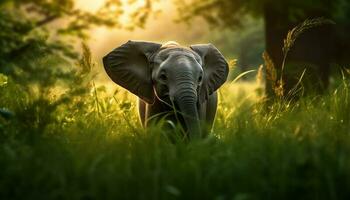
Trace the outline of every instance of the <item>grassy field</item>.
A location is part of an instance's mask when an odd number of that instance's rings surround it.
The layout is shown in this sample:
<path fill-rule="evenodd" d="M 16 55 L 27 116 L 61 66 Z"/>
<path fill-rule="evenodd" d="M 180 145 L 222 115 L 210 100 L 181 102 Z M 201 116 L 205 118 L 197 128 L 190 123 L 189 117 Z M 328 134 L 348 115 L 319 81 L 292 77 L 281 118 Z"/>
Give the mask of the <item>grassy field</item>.
<path fill-rule="evenodd" d="M 49 91 L 32 95 L 10 80 L 0 86 L 0 105 L 10 110 L 0 117 L 0 199 L 231 199 L 235 200 L 262 199 L 350 199 L 350 109 L 349 84 L 345 81 L 324 96 L 303 98 L 294 103 L 276 102 L 267 110 L 260 101 L 261 88 L 254 83 L 226 84 L 220 91 L 220 102 L 214 129 L 210 137 L 199 141 L 185 142 L 179 139 L 176 143 L 172 143 L 159 127 L 153 127 L 148 130 L 141 128 L 137 115 L 135 99 L 125 91 L 120 89 L 113 94 L 109 94 L 104 87 L 95 87 L 90 81 L 89 90 L 84 89 L 84 85 L 67 90 L 65 95 L 55 96 Z"/>

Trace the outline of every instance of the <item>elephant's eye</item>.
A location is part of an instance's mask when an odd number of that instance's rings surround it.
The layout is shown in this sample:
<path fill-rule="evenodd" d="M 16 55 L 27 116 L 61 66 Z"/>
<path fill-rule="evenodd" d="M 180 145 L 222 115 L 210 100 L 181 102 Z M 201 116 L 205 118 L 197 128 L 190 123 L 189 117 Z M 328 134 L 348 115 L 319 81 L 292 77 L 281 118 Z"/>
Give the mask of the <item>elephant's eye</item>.
<path fill-rule="evenodd" d="M 168 78 L 167 77 L 165 74 L 162 74 L 159 76 L 160 80 L 165 81 L 167 81 Z"/>
<path fill-rule="evenodd" d="M 202 81 L 202 76 L 199 76 L 198 81 L 198 83 L 201 83 Z"/>

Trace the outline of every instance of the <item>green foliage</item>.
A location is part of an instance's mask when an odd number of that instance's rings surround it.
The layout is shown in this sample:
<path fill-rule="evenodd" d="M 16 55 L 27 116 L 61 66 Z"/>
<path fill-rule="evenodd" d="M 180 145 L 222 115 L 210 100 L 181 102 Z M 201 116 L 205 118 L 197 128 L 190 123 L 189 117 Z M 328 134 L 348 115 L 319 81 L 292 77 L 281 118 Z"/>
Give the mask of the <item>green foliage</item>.
<path fill-rule="evenodd" d="M 17 82 L 25 86 L 39 85 L 40 88 L 53 86 L 59 80 L 72 80 L 72 70 L 69 66 L 72 61 L 78 58 L 77 48 L 74 45 L 77 39 L 84 40 L 89 38 L 88 31 L 93 27 L 99 26 L 123 28 L 138 27 L 143 25 L 151 12 L 152 8 L 150 4 L 140 6 L 137 11 L 138 15 L 130 13 L 132 23 L 127 26 L 121 23 L 121 17 L 124 13 L 124 7 L 120 0 L 107 0 L 102 7 L 93 12 L 83 10 L 76 7 L 74 0 L 9 0 L 0 2 L 0 25 L 1 29 L 0 36 L 0 72 L 9 76 Z M 130 6 L 136 3 L 129 1 Z"/>
<path fill-rule="evenodd" d="M 348 189 L 350 178 L 350 134 L 350 111 L 349 80 L 344 78 L 343 83 L 332 92 L 325 96 L 305 98 L 293 103 L 276 102 L 268 112 L 257 98 L 247 98 L 255 92 L 243 93 L 237 89 L 237 85 L 225 85 L 219 93 L 220 101 L 213 133 L 210 137 L 199 141 L 186 142 L 176 137 L 173 143 L 168 136 L 177 132 L 169 132 L 156 125 L 147 130 L 141 128 L 136 112 L 136 102 L 126 91 L 116 90 L 113 95 L 108 94 L 104 87 L 96 87 L 93 81 L 94 67 L 88 48 L 84 47 L 83 56 L 78 64 L 79 71 L 75 74 L 75 84 L 61 95 L 54 96 L 49 94 L 34 96 L 29 93 L 10 78 L 0 88 L 0 104 L 13 112 L 15 116 L 7 120 L 0 115 L 0 199 L 26 198 L 31 199 L 43 198 L 48 199 L 250 199 L 346 199 L 350 196 Z"/>
<path fill-rule="evenodd" d="M 2 74 L 0 74 L 0 87 L 6 85 L 8 81 L 8 77 Z"/>
<path fill-rule="evenodd" d="M 199 16 L 204 18 L 208 22 L 213 25 L 221 27 L 228 27 L 233 28 L 242 25 L 242 16 L 244 16 L 248 13 L 254 13 L 258 10 L 261 10 L 260 6 L 261 7 L 265 1 L 255 1 L 257 0 L 249 1 L 241 1 L 219 0 L 190 0 L 192 1 L 176 0 L 179 12 L 179 16 L 181 20 L 188 21 L 195 17 Z"/>
<path fill-rule="evenodd" d="M 201 17 L 203 18 L 212 25 L 224 28 L 228 27 L 233 28 L 237 28 L 246 23 L 244 16 L 247 14 L 254 16 L 263 16 L 266 9 L 269 10 L 269 7 L 274 7 L 282 12 L 287 13 L 291 21 L 297 22 L 301 19 L 309 18 L 309 12 L 316 11 L 323 13 L 325 17 L 337 18 L 344 15 L 344 5 L 347 5 L 346 0 L 326 1 L 328 0 L 286 0 L 282 1 L 272 0 L 254 0 L 242 1 L 220 0 L 194 0 L 188 1 L 180 0 L 176 0 L 181 20 L 188 21 L 195 17 Z"/>

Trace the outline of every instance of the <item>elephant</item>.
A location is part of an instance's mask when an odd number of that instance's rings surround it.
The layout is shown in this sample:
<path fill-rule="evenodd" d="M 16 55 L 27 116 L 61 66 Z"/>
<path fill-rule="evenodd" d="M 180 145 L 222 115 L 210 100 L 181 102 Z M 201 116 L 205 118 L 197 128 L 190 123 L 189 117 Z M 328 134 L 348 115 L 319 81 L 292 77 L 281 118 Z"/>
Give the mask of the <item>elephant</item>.
<path fill-rule="evenodd" d="M 228 64 L 224 57 L 214 45 L 210 44 L 199 44 L 188 47 L 182 46 L 175 42 L 168 42 L 162 45 L 157 43 L 144 41 L 134 41 L 130 40 L 115 49 L 103 57 L 103 64 L 106 72 L 112 81 L 139 97 L 138 107 L 140 120 L 144 127 L 148 127 L 150 121 L 158 116 L 165 116 L 164 113 L 168 113 L 167 118 L 176 124 L 180 125 L 183 129 L 186 137 L 190 138 L 201 138 L 206 136 L 212 128 L 216 113 L 218 97 L 217 96 L 217 89 L 226 81 L 229 70 Z M 169 113 L 175 113 L 170 116 Z"/>

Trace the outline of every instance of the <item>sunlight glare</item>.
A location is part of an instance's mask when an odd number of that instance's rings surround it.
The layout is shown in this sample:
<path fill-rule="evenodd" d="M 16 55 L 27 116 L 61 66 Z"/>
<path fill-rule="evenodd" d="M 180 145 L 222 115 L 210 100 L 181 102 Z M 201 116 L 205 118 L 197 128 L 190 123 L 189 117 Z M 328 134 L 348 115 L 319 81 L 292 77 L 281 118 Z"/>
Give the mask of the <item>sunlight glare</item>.
<path fill-rule="evenodd" d="M 130 15 L 131 15 L 137 12 L 137 10 L 145 6 L 147 1 L 143 0 L 137 0 L 133 1 L 127 0 L 119 0 L 121 4 L 121 10 L 123 10 L 123 14 L 120 16 L 119 20 L 121 24 L 128 26 L 132 21 Z M 106 0 L 88 0 L 90 1 L 82 0 L 75 0 L 75 4 L 76 8 L 77 8 L 91 12 L 95 12 L 103 6 L 106 2 Z M 114 4 L 109 7 L 110 12 L 115 12 L 119 10 L 120 9 L 117 4 Z"/>
<path fill-rule="evenodd" d="M 97 10 L 102 7 L 106 0 L 75 0 L 75 7 L 80 9 L 92 12 L 98 11 Z"/>
<path fill-rule="evenodd" d="M 117 11 L 118 7 L 116 5 L 112 5 L 110 8 L 110 11 L 113 12 Z"/>

